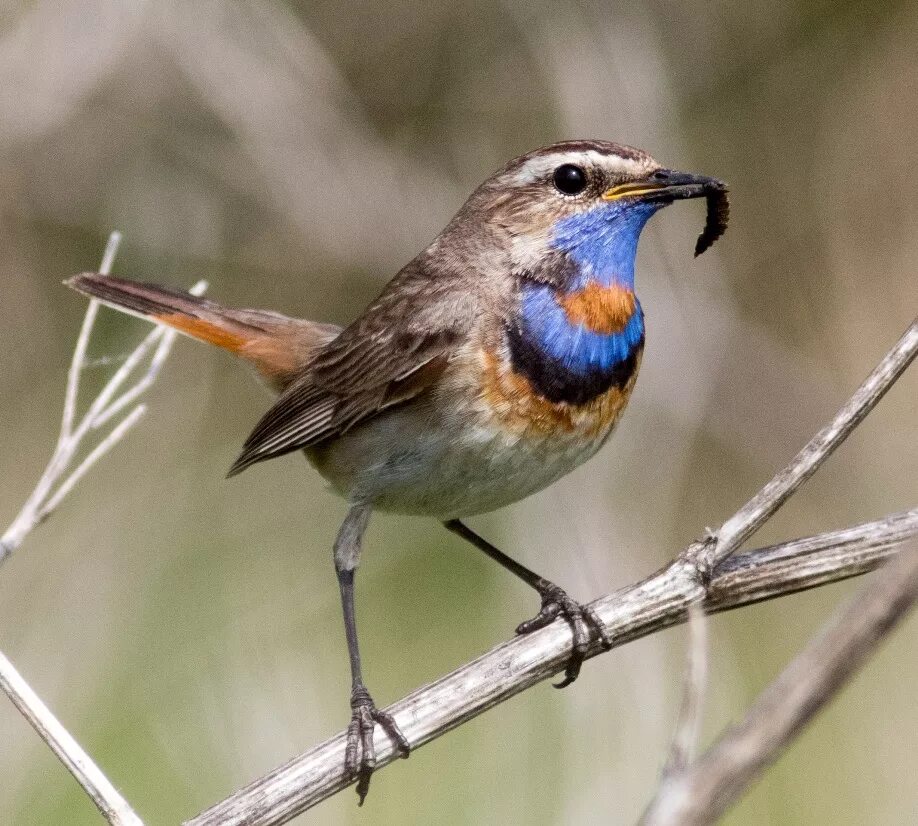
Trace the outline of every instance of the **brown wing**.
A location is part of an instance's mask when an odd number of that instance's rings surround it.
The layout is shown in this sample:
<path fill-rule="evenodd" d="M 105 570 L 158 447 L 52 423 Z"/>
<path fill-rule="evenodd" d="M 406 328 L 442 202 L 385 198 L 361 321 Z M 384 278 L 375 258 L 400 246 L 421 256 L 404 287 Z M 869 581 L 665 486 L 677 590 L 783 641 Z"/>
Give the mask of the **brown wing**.
<path fill-rule="evenodd" d="M 427 288 L 416 278 L 396 280 L 362 316 L 318 353 L 308 372 L 292 384 L 256 426 L 231 469 L 232 476 L 252 464 L 312 445 L 340 433 L 388 408 L 414 397 L 432 385 L 441 376 L 458 341 L 470 326 L 475 315 L 474 304 L 469 295 L 454 294 L 427 282 Z"/>

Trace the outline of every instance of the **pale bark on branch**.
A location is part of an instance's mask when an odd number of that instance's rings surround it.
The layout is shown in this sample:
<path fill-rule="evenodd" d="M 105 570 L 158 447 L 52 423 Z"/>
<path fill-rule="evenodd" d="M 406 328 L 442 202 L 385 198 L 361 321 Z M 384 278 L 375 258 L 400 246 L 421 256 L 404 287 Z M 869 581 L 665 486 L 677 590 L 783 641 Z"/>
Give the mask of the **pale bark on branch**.
<path fill-rule="evenodd" d="M 648 579 L 592 602 L 617 646 L 685 621 L 690 606 L 698 601 L 706 612 L 725 611 L 862 574 L 877 567 L 908 539 L 918 536 L 918 508 L 874 522 L 734 556 L 712 574 L 707 597 L 698 581 L 696 567 L 682 558 Z M 504 642 L 470 663 L 388 707 L 414 749 L 564 669 L 569 655 L 572 635 L 562 623 L 555 623 L 545 629 Z M 268 826 L 284 823 L 354 782 L 344 771 L 345 732 L 341 732 L 186 822 L 185 826 Z M 376 736 L 378 768 L 398 757 L 386 736 Z M 589 657 L 602 652 L 594 646 Z"/>
<path fill-rule="evenodd" d="M 5 656 L 0 651 L 0 688 L 10 697 L 11 701 L 82 787 L 111 826 L 143 826 L 142 822 L 124 798 L 74 738 L 58 720 Z"/>
<path fill-rule="evenodd" d="M 669 754 L 662 773 L 664 779 L 684 770 L 694 759 L 703 719 L 703 706 L 707 688 L 708 670 L 708 619 L 703 607 L 696 603 L 690 607 L 687 620 L 689 635 L 682 700 Z"/>
<path fill-rule="evenodd" d="M 705 826 L 715 822 L 828 702 L 877 649 L 878 644 L 902 620 L 918 599 L 918 546 L 912 541 L 846 606 L 837 612 L 831 621 L 760 695 L 742 722 L 729 730 L 699 759 L 664 778 L 642 821 L 643 826 Z"/>
<path fill-rule="evenodd" d="M 617 645 L 621 644 L 685 620 L 690 607 L 699 603 L 706 612 L 725 610 L 859 574 L 876 567 L 898 544 L 918 533 L 918 509 L 869 524 L 777 546 L 731 558 L 732 554 L 809 478 L 873 408 L 918 354 L 918 320 L 914 322 L 838 413 L 773 479 L 717 530 L 683 551 L 671 565 L 640 583 L 596 600 L 591 604 Z M 572 633 L 561 619 L 543 630 L 507 641 L 472 662 L 388 707 L 414 749 L 564 668 L 569 655 Z M 270 826 L 283 823 L 353 782 L 344 770 L 345 732 L 297 757 L 187 822 L 185 826 Z M 377 767 L 382 767 L 397 756 L 385 732 L 376 730 Z"/>

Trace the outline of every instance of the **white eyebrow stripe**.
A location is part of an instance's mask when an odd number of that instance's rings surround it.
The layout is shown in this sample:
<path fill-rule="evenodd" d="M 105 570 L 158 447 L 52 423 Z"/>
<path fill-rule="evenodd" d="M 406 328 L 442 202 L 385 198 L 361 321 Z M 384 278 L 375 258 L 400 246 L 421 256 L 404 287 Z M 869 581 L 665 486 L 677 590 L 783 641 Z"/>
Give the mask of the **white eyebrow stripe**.
<path fill-rule="evenodd" d="M 649 156 L 638 160 L 627 158 L 617 155 L 601 153 L 594 150 L 583 150 L 579 151 L 561 151 L 530 159 L 524 163 L 521 167 L 509 174 L 508 183 L 522 185 L 543 179 L 558 166 L 567 163 L 605 168 L 627 175 L 637 175 L 652 168 L 655 164 Z"/>

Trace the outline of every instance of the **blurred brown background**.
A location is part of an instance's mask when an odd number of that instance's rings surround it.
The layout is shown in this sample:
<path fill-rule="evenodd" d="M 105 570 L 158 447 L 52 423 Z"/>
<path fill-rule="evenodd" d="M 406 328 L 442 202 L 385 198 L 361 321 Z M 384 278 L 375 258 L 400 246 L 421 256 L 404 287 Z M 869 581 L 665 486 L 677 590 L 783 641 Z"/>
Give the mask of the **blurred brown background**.
<path fill-rule="evenodd" d="M 704 212 L 699 205 L 668 210 L 644 232 L 637 278 L 650 329 L 642 377 L 619 432 L 599 457 L 545 493 L 471 524 L 505 549 L 586 599 L 645 575 L 744 501 L 826 420 L 914 317 L 918 304 L 917 5 L 903 0 L 865 4 L 788 0 L 755 5 L 714 2 L 585 3 L 368 0 L 352 2 L 34 0 L 3 5 L 0 15 L 0 525 L 11 520 L 43 468 L 55 440 L 66 370 L 85 302 L 59 284 L 69 274 L 97 266 L 109 229 L 126 233 L 115 273 L 177 286 L 209 278 L 212 297 L 345 323 L 443 226 L 471 188 L 512 155 L 564 137 L 602 137 L 642 146 L 668 165 L 724 177 L 732 186 L 733 221 L 725 238 L 697 262 L 690 255 Z M 297 455 L 263 465 L 228 483 L 222 476 L 269 399 L 231 357 L 182 339 L 153 394 L 150 415 L 0 571 L 0 645 L 151 824 L 175 823 L 345 726 L 348 668 L 329 547 L 344 508 Z M 300 819 L 316 824 L 630 824 L 654 788 L 678 706 L 685 631 L 677 628 L 589 663 L 577 685 L 561 693 L 541 685 L 379 774 L 363 811 L 344 793 Z M 526 589 L 430 521 L 380 516 L 371 528 L 358 588 L 367 681 L 380 703 L 390 702 L 501 640 L 537 606 Z M 733 825 L 910 823 L 916 810 L 917 625 L 910 622 L 726 820 Z M 916 505 L 918 469 L 914 368 L 814 480 L 770 524 L 757 543 L 840 527 Z M 847 583 L 715 618 L 706 735 L 734 719 L 857 583 Z M 92 806 L 8 702 L 0 702 L 0 822 L 19 825 L 100 823 Z M 126 353 L 147 326 L 106 311 L 93 355 Z"/>

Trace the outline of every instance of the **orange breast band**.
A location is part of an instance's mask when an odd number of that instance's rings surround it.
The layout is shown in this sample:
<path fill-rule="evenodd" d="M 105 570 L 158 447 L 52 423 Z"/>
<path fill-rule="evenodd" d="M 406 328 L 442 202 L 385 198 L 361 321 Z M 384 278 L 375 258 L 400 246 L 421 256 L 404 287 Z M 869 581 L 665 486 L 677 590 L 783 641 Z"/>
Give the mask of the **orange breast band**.
<path fill-rule="evenodd" d="M 483 348 L 480 352 L 483 370 L 482 375 L 481 397 L 496 420 L 509 431 L 519 435 L 543 436 L 576 435 L 585 438 L 593 438 L 605 434 L 617 421 L 629 400 L 637 374 L 637 368 L 624 387 L 613 387 L 585 404 L 573 405 L 563 402 L 552 402 L 537 394 L 525 377 L 514 372 L 508 360 L 493 350 Z"/>
<path fill-rule="evenodd" d="M 579 291 L 558 297 L 558 301 L 572 325 L 583 325 L 586 329 L 599 334 L 609 334 L 622 332 L 635 310 L 636 302 L 634 293 L 626 287 L 615 285 L 605 286 L 591 280 Z"/>

